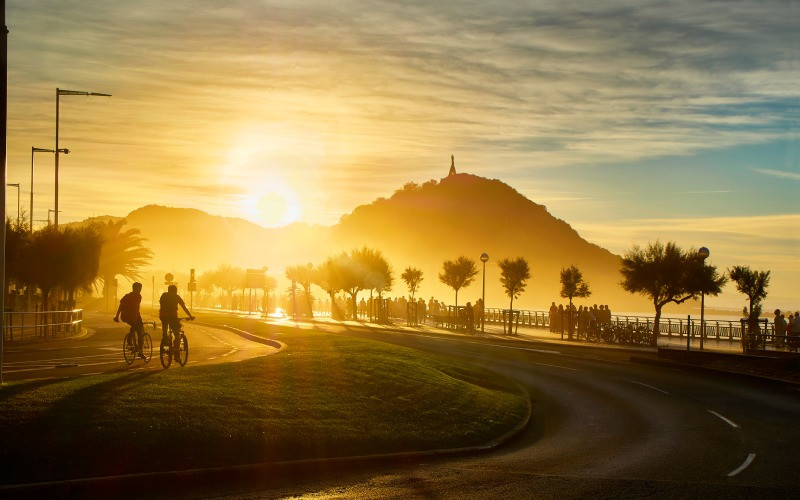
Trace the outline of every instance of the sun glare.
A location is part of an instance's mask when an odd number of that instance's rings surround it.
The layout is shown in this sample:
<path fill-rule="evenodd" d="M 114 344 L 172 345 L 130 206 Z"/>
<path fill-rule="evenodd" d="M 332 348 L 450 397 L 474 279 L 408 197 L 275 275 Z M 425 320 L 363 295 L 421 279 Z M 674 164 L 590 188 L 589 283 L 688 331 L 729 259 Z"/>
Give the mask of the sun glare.
<path fill-rule="evenodd" d="M 232 208 L 237 211 L 235 215 L 268 227 L 277 227 L 286 225 L 301 219 L 303 212 L 302 195 L 313 186 L 308 180 L 315 178 L 315 172 L 322 162 L 323 154 L 322 142 L 318 135 L 308 131 L 300 130 L 289 124 L 272 123 L 246 127 L 238 132 L 229 151 L 227 164 L 222 167 L 221 184 L 226 187 L 221 196 L 234 196 L 239 199 Z"/>

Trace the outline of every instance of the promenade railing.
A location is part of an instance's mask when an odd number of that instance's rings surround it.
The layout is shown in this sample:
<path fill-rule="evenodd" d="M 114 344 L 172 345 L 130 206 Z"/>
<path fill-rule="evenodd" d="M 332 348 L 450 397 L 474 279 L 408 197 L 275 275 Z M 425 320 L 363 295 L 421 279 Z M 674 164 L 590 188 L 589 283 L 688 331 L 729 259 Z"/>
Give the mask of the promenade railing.
<path fill-rule="evenodd" d="M 83 310 L 78 308 L 73 310 L 26 312 L 5 311 L 4 316 L 4 322 L 3 329 L 4 341 L 11 342 L 21 341 L 36 338 L 55 338 L 73 335 L 80 332 L 83 326 Z"/>
<path fill-rule="evenodd" d="M 684 318 L 662 317 L 659 322 L 660 335 L 668 337 L 682 337 L 689 336 L 699 338 L 701 333 L 701 322 L 699 317 L 688 316 Z M 741 340 L 743 328 L 741 321 L 706 319 L 702 328 L 705 339 L 724 340 Z M 539 327 L 550 327 L 550 311 L 535 310 L 520 310 L 520 326 Z M 611 315 L 611 322 L 618 325 L 646 326 L 652 330 L 654 323 L 654 317 L 641 315 Z M 485 313 L 485 320 L 487 324 L 503 324 L 503 309 L 497 308 L 486 308 Z M 774 337 L 774 325 L 762 318 L 759 323 L 762 333 L 768 339 Z M 564 317 L 564 328 L 567 329 L 567 318 Z M 577 319 L 573 325 L 577 325 Z"/>

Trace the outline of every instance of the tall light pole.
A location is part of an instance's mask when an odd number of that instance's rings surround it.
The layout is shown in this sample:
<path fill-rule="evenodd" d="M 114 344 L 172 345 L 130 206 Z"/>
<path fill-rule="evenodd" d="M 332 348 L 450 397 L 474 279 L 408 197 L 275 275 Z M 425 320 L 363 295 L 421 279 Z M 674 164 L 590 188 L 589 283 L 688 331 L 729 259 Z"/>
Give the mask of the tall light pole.
<path fill-rule="evenodd" d="M 56 91 L 56 123 L 55 146 L 55 209 L 54 224 L 56 228 L 58 225 L 58 220 L 59 206 L 58 202 L 59 172 L 59 119 L 60 97 L 62 95 L 104 96 L 112 96 L 109 94 L 92 92 L 68 90 L 57 88 Z"/>
<path fill-rule="evenodd" d="M 33 231 L 33 225 L 34 221 L 33 216 L 34 185 L 34 153 L 38 152 L 42 152 L 55 153 L 55 150 L 45 148 L 31 147 L 31 178 L 30 201 L 30 211 L 29 215 L 30 219 L 30 228 L 31 234 Z M 63 148 L 59 150 L 59 151 L 65 154 L 69 154 L 69 149 Z"/>
<path fill-rule="evenodd" d="M 480 255 L 480 260 L 482 261 L 483 265 L 482 293 L 481 321 L 481 331 L 484 332 L 485 330 L 485 271 L 485 267 L 486 263 L 489 259 L 489 255 L 485 252 Z"/>
<path fill-rule="evenodd" d="M 704 347 L 704 335 L 705 331 L 704 326 L 704 290 L 701 290 L 701 317 L 700 340 L 700 349 L 702 350 Z M 703 269 L 705 265 L 705 261 L 711 253 L 707 247 L 701 247 L 698 251 L 698 256 L 701 260 Z"/>

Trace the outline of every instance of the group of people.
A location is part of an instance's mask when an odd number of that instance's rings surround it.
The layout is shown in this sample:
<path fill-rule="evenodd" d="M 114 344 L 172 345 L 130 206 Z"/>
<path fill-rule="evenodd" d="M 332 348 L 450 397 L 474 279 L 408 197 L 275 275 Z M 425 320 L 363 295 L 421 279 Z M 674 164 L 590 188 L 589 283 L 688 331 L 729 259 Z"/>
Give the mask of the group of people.
<path fill-rule="evenodd" d="M 790 311 L 787 319 L 779 308 L 774 311 L 775 316 L 773 322 L 774 325 L 775 345 L 780 347 L 787 346 L 791 349 L 796 350 L 800 347 L 800 312 L 796 311 L 793 315 Z"/>
<path fill-rule="evenodd" d="M 599 324 L 610 324 L 612 321 L 609 305 L 599 305 L 595 304 L 591 307 L 585 306 L 580 306 L 576 309 L 574 304 L 565 306 L 562 304 L 557 306 L 553 301 L 549 310 L 550 331 L 556 333 L 564 331 L 570 328 L 577 328 L 578 333 L 583 333 L 590 327 Z"/>
<path fill-rule="evenodd" d="M 123 296 L 113 320 L 117 322 L 121 320 L 129 325 L 136 334 L 137 348 L 138 354 L 142 359 L 146 358 L 142 350 L 144 326 L 140 311 L 142 283 L 136 282 L 132 284 L 132 291 Z M 178 317 L 178 305 L 182 308 L 190 320 L 195 319 L 177 292 L 177 286 L 169 284 L 167 292 L 162 294 L 159 300 L 159 318 L 162 324 L 162 333 L 164 337 L 168 336 L 169 327 L 174 331 L 180 331 L 180 321 Z M 179 354 L 179 338 L 175 335 L 173 352 L 177 361 Z"/>

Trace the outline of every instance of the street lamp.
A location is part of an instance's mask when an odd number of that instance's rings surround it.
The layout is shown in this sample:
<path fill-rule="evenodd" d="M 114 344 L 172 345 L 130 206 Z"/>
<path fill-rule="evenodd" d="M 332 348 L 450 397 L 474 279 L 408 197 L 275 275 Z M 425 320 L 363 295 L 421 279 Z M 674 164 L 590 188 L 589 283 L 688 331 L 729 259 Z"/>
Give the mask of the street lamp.
<path fill-rule="evenodd" d="M 50 214 L 55 212 L 56 211 L 52 209 L 48 209 L 48 216 L 47 220 L 48 226 L 49 227 L 51 223 L 50 216 Z"/>
<path fill-rule="evenodd" d="M 485 267 L 486 263 L 489 259 L 489 255 L 485 252 L 480 255 L 480 259 L 483 264 L 483 277 L 482 292 L 481 323 L 481 331 L 484 332 L 485 330 L 485 277 Z"/>
<path fill-rule="evenodd" d="M 18 197 L 17 210 L 18 214 L 17 221 L 17 230 L 21 229 L 20 228 L 20 184 L 18 183 L 7 183 L 6 186 L 12 187 L 16 187 L 18 192 L 18 194 L 17 199 Z"/>
<path fill-rule="evenodd" d="M 45 148 L 31 147 L 31 178 L 30 201 L 30 228 L 31 234 L 33 231 L 33 225 L 34 221 L 33 216 L 34 184 L 34 153 L 38 152 L 42 152 L 55 153 L 55 150 Z M 69 149 L 63 148 L 58 150 L 65 154 L 69 154 Z"/>
<path fill-rule="evenodd" d="M 61 151 L 59 148 L 59 119 L 60 97 L 62 95 L 104 96 L 112 96 L 109 94 L 92 92 L 68 90 L 57 88 L 56 91 L 56 123 L 55 146 L 55 208 L 54 225 L 58 227 L 58 206 L 59 162 L 59 152 Z"/>
<path fill-rule="evenodd" d="M 704 347 L 704 335 L 705 331 L 704 326 L 704 290 L 701 290 L 701 320 L 700 343 L 700 349 L 702 350 Z M 706 247 L 701 247 L 698 251 L 698 256 L 701 260 L 701 263 L 704 269 L 705 260 L 709 257 L 710 253 L 709 249 Z"/>

